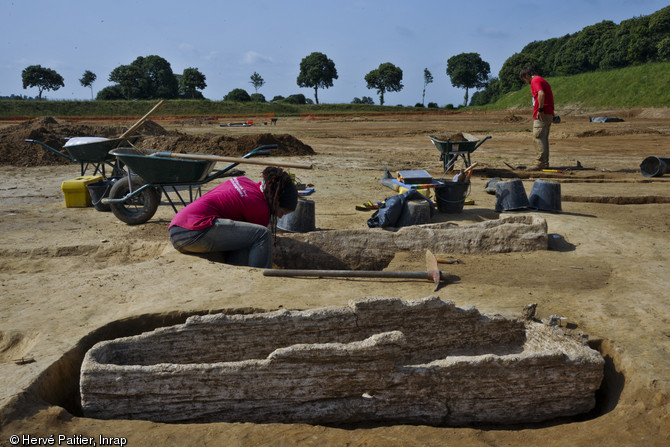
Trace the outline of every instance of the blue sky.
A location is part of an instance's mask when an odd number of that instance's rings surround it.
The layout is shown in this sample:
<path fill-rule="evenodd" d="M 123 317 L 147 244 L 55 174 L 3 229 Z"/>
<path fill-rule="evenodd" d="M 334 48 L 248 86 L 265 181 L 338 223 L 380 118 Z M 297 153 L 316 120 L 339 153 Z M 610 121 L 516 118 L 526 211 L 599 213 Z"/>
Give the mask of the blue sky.
<path fill-rule="evenodd" d="M 207 88 L 202 92 L 207 99 L 219 100 L 235 87 L 254 93 L 249 77 L 257 71 L 266 82 L 259 91 L 268 99 L 300 93 L 313 100 L 313 89 L 299 88 L 296 83 L 300 61 L 312 52 L 322 52 L 334 61 L 339 77 L 331 88 L 318 90 L 320 103 L 350 103 L 354 97 L 370 96 L 378 103 L 378 94 L 366 87 L 365 74 L 388 61 L 403 69 L 403 91 L 385 94 L 386 105 L 421 103 L 424 67 L 431 71 L 435 81 L 426 88 L 426 102 L 436 102 L 439 106 L 462 103 L 465 91 L 452 86 L 445 70 L 448 57 L 465 52 L 477 52 L 491 67 L 491 75 L 496 77 L 505 60 L 531 41 L 563 36 L 604 20 L 615 22 L 650 14 L 669 5 L 667 0 L 563 0 L 548 2 L 525 0 L 480 0 L 476 1 L 422 0 L 339 0 L 331 1 L 287 0 L 247 0 L 225 1 L 203 0 L 117 0 L 113 2 L 93 0 L 0 0 L 0 13 L 2 17 L 0 69 L 0 97 L 15 94 L 38 96 L 37 88 L 22 89 L 21 72 L 26 66 L 38 64 L 55 70 L 64 77 L 65 87 L 43 93 L 48 99 L 91 99 L 91 90 L 81 86 L 79 80 L 86 69 L 95 73 L 94 93 L 109 85 L 109 73 L 119 65 L 129 64 L 139 56 L 158 55 L 167 60 L 178 75 L 191 66 L 197 68 L 206 76 Z"/>

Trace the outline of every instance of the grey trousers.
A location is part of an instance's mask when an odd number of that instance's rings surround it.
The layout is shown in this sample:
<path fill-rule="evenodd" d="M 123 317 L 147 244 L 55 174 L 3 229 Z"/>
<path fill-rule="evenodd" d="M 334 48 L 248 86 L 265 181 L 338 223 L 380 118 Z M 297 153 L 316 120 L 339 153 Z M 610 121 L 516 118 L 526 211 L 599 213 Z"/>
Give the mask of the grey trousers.
<path fill-rule="evenodd" d="M 213 225 L 203 233 L 202 231 L 193 231 L 194 238 L 189 238 L 189 230 L 181 230 L 178 237 L 173 236 L 174 232 L 171 232 L 171 240 L 175 248 L 181 252 L 199 254 L 205 253 L 224 252 L 227 263 L 238 265 L 245 265 L 253 267 L 272 268 L 272 235 L 268 228 L 260 225 L 219 218 L 214 220 Z"/>
<path fill-rule="evenodd" d="M 537 154 L 537 167 L 545 169 L 549 167 L 549 134 L 553 116 L 551 115 L 544 115 L 545 120 L 536 119 L 533 123 L 533 133 Z"/>

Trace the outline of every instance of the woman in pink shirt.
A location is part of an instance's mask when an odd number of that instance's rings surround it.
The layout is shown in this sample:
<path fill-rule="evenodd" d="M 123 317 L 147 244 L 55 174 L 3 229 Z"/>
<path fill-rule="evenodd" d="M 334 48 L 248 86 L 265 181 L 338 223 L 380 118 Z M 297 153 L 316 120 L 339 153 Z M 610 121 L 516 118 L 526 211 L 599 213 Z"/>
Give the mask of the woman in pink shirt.
<path fill-rule="evenodd" d="M 276 233 L 277 219 L 296 210 L 298 196 L 297 189 L 288 174 L 278 167 L 268 167 L 262 172 L 263 182 L 257 183 L 245 177 L 234 177 L 211 190 L 178 212 L 170 223 L 170 239 L 174 247 L 182 253 L 202 253 L 225 252 L 226 262 L 236 265 L 267 268 L 272 267 L 272 235 Z"/>

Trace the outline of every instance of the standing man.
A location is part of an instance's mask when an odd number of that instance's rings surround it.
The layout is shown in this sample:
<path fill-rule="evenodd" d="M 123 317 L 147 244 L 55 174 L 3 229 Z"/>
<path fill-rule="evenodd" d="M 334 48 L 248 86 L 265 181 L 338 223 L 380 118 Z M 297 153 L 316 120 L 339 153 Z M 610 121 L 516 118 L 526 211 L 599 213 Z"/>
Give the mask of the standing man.
<path fill-rule="evenodd" d="M 520 78 L 531 86 L 531 91 L 533 99 L 533 134 L 537 151 L 538 152 L 536 170 L 548 169 L 549 165 L 549 135 L 550 127 L 554 117 L 554 102 L 552 90 L 548 82 L 537 74 L 532 67 L 526 66 L 520 71 Z"/>

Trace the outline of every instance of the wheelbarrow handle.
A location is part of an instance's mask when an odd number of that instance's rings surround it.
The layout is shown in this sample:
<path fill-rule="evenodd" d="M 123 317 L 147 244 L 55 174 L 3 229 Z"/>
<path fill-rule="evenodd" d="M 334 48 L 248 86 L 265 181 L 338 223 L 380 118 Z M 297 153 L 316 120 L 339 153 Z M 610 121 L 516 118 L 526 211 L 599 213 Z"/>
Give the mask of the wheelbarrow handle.
<path fill-rule="evenodd" d="M 487 136 L 481 140 L 478 144 L 476 144 L 473 150 L 473 151 L 475 150 L 482 144 L 487 140 L 493 137 L 491 136 Z"/>
<path fill-rule="evenodd" d="M 40 145 L 47 149 L 64 158 L 72 162 L 76 162 L 77 161 L 73 158 L 56 149 L 55 149 L 44 143 L 40 141 L 33 139 L 25 139 L 26 142 L 39 144 Z"/>

